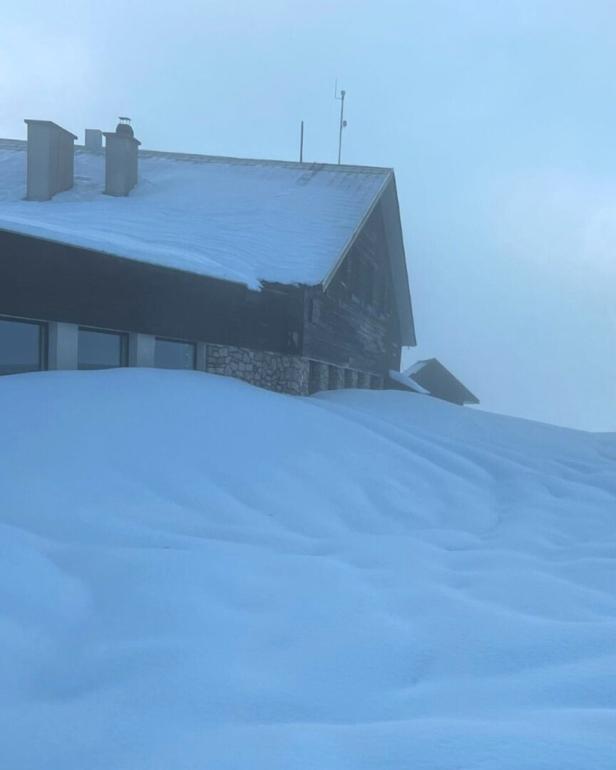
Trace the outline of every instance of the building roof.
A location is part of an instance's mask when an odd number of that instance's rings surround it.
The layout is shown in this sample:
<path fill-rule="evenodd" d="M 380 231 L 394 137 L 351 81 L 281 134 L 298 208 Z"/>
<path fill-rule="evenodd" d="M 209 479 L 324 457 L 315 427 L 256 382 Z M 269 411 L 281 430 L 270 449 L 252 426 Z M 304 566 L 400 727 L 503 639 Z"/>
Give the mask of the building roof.
<path fill-rule="evenodd" d="M 140 182 L 128 198 L 113 198 L 104 195 L 104 155 L 77 149 L 75 157 L 75 187 L 42 203 L 24 200 L 26 177 L 26 143 L 0 139 L 0 227 L 9 230 L 242 283 L 258 288 L 260 281 L 315 284 L 323 282 L 351 240 L 357 228 L 393 175 L 390 169 L 350 167 L 249 160 L 141 151 L 140 155 Z"/>
<path fill-rule="evenodd" d="M 464 404 L 479 404 L 479 399 L 436 358 L 418 361 L 404 371 L 401 375 L 406 379 L 418 385 L 434 396 Z"/>
<path fill-rule="evenodd" d="M 390 380 L 416 393 L 432 396 L 459 404 L 479 404 L 479 400 L 436 358 L 418 361 L 401 372 L 390 370 L 388 374 Z"/>
<path fill-rule="evenodd" d="M 26 184 L 26 141 L 0 139 L 0 229 L 16 232 L 131 259 L 236 282 L 258 289 L 265 282 L 327 286 L 376 204 L 382 204 L 403 344 L 415 344 L 414 325 L 394 175 L 392 169 L 382 168 L 243 159 L 141 150 L 139 154 L 139 183 L 127 198 L 103 195 L 105 154 L 75 147 L 75 186 L 46 202 L 24 201 Z"/>

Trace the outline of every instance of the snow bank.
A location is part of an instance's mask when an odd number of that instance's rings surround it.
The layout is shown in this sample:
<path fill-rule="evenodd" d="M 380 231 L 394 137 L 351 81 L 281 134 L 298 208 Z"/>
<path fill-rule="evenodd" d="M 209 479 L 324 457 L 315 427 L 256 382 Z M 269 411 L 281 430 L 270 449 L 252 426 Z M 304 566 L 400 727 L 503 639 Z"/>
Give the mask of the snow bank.
<path fill-rule="evenodd" d="M 466 410 L 406 392 L 337 392 L 305 400 L 272 394 L 235 381 L 197 373 L 127 370 L 21 375 L 0 379 L 1 462 L 0 467 L 0 714 L 3 766 L 15 770 L 310 770 L 383 769 L 612 770 L 616 761 L 616 605 L 614 571 L 616 552 L 616 436 L 587 434 Z"/>
<path fill-rule="evenodd" d="M 329 166 L 193 156 L 176 156 L 145 151 L 139 154 L 139 183 L 127 198 L 104 196 L 104 156 L 81 151 L 75 153 L 75 187 L 45 202 L 24 201 L 26 178 L 26 144 L 0 139 L 0 228 L 105 252 L 124 257 L 238 282 L 257 289 L 262 280 L 286 283 L 320 284 L 332 269 L 391 175 L 388 169 Z"/>

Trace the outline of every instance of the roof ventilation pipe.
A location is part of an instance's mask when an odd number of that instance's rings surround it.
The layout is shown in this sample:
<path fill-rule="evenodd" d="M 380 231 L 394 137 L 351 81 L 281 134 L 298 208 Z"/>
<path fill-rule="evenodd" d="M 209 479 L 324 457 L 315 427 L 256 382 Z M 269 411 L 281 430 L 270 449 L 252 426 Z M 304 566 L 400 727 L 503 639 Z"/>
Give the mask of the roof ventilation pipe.
<path fill-rule="evenodd" d="M 72 188 L 74 183 L 74 142 L 78 137 L 51 121 L 26 119 L 27 129 L 27 200 L 44 201 L 51 199 L 56 193 Z"/>
<path fill-rule="evenodd" d="M 105 150 L 105 193 L 114 196 L 127 196 L 137 183 L 138 179 L 138 150 L 140 143 L 134 136 L 133 130 L 130 124 L 130 119 L 126 117 L 120 117 L 115 132 L 105 132 L 106 143 Z"/>

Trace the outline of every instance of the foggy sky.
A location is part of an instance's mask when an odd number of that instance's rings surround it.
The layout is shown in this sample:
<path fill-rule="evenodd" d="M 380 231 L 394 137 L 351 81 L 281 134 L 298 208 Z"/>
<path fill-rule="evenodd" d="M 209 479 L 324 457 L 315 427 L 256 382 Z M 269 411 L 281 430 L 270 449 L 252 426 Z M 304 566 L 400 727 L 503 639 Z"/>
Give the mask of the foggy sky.
<path fill-rule="evenodd" d="M 343 161 L 396 168 L 419 346 L 404 355 L 408 363 L 420 357 L 439 356 L 480 398 L 485 409 L 591 430 L 616 430 L 616 4 L 607 2 L 461 0 L 300 2 L 195 0 L 90 3 L 23 0 L 3 6 L 0 34 L 0 137 L 25 138 L 23 117 L 54 120 L 82 137 L 85 126 L 112 130 L 118 115 L 132 115 L 136 134 L 146 148 L 253 157 L 297 159 L 299 120 L 306 121 L 305 159 L 330 162 L 336 159 L 338 103 L 332 98 L 335 77 L 348 92 Z"/>

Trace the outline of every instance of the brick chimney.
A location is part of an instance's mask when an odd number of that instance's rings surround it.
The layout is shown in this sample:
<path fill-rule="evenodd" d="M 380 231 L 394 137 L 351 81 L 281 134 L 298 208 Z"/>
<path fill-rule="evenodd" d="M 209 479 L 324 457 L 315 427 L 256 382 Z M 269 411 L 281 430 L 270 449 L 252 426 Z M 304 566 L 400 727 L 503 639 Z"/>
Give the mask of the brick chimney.
<path fill-rule="evenodd" d="M 106 143 L 105 152 L 105 193 L 114 196 L 127 196 L 137 183 L 138 177 L 138 150 L 140 143 L 135 137 L 129 118 L 120 117 L 115 132 L 105 132 Z"/>
<path fill-rule="evenodd" d="M 27 200 L 40 201 L 50 200 L 56 193 L 72 188 L 74 183 L 74 141 L 78 138 L 58 125 L 50 121 L 26 119 L 27 129 Z"/>

